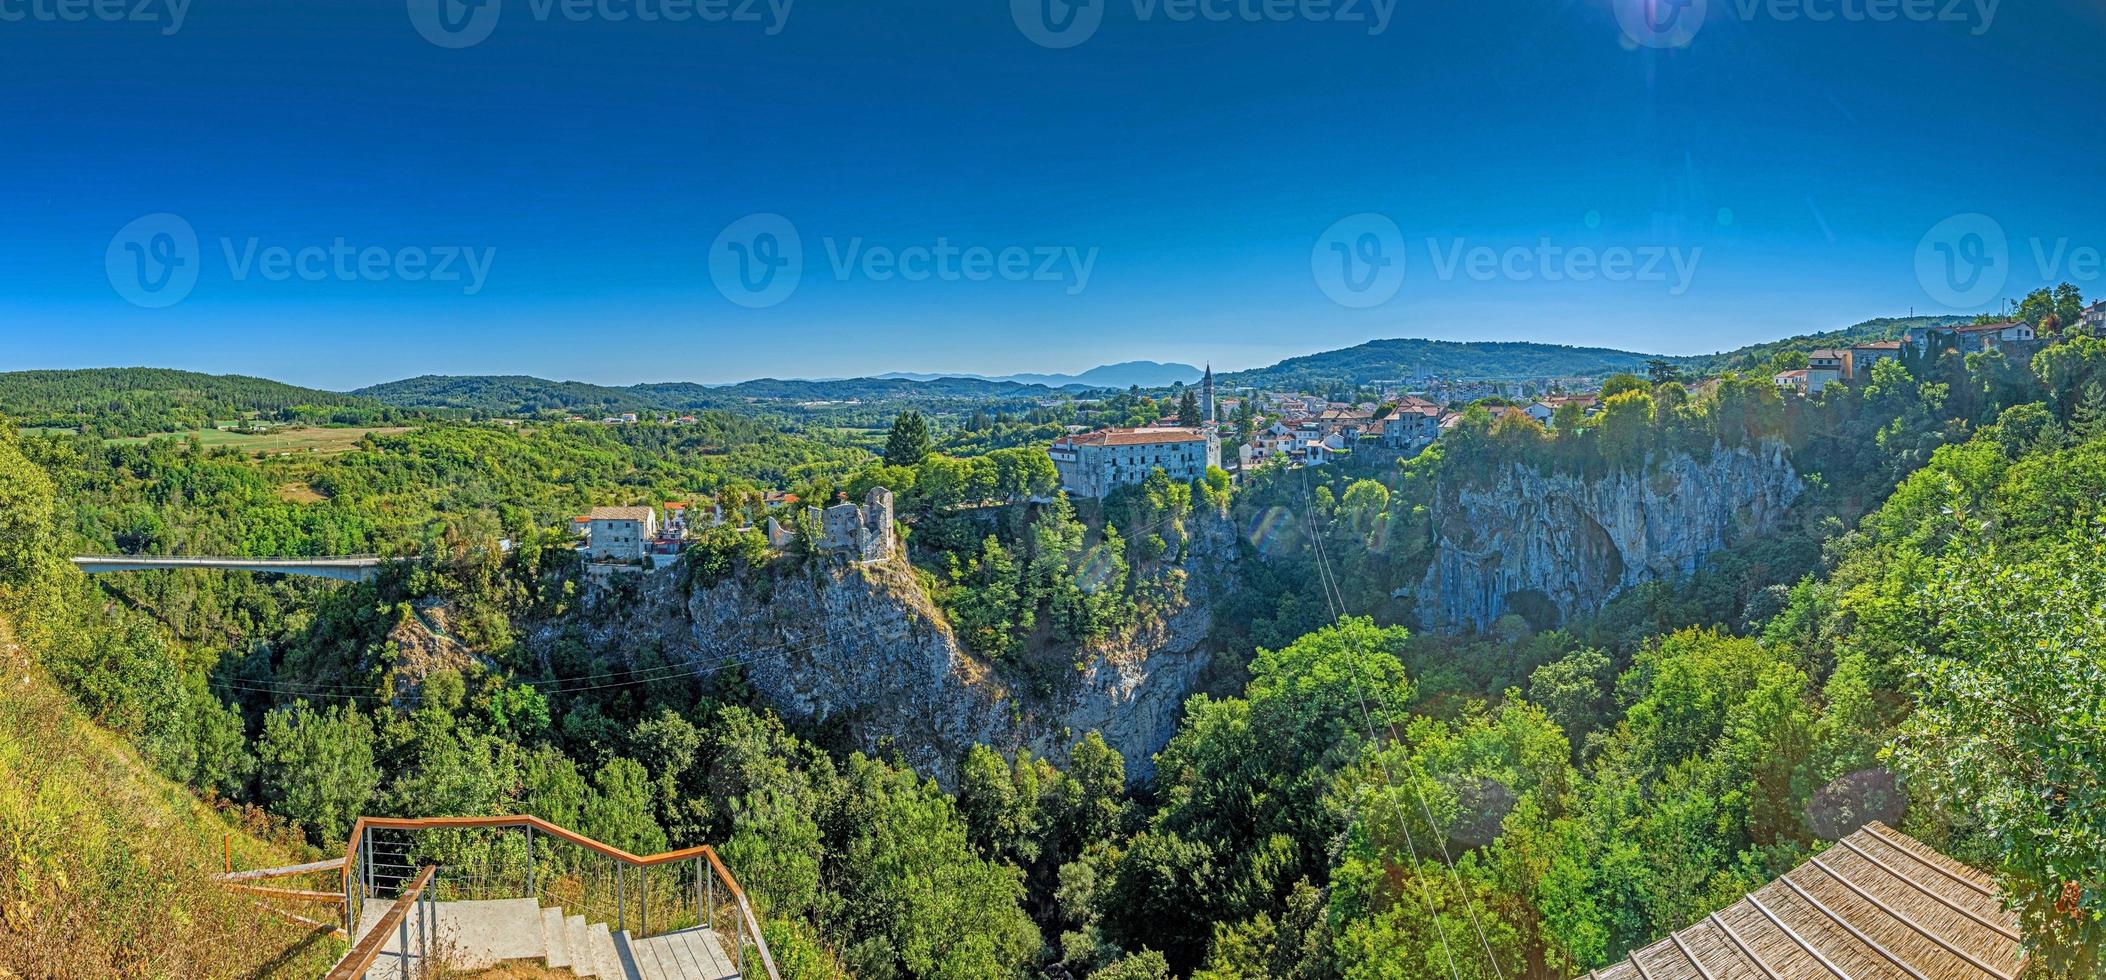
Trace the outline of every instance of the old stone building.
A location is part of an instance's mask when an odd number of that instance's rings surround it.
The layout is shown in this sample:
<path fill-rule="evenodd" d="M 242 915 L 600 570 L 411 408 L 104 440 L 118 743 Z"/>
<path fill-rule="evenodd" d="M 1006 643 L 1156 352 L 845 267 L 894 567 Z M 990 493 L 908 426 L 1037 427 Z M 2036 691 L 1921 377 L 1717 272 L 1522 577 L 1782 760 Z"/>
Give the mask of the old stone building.
<path fill-rule="evenodd" d="M 1214 428 L 1165 427 L 1141 429 L 1112 428 L 1062 437 L 1051 445 L 1049 453 L 1066 491 L 1070 494 L 1100 499 L 1119 486 L 1140 483 L 1155 469 L 1162 469 L 1174 480 L 1187 481 L 1204 476 L 1209 466 L 1220 466 L 1220 446 Z"/>
<path fill-rule="evenodd" d="M 822 534 L 820 549 L 827 551 L 847 554 L 855 560 L 872 561 L 889 557 L 892 549 L 894 511 L 893 494 L 885 488 L 877 487 L 869 491 L 862 506 L 845 501 L 824 510 L 819 522 Z"/>

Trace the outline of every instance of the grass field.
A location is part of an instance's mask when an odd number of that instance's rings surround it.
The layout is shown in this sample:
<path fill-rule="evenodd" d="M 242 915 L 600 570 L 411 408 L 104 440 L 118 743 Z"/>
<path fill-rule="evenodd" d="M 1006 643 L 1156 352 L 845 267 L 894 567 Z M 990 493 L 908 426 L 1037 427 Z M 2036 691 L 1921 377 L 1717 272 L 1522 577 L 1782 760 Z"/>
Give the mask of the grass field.
<path fill-rule="evenodd" d="M 334 453 L 347 451 L 368 433 L 387 435 L 408 431 L 408 427 L 361 428 L 357 427 L 305 427 L 281 429 L 262 434 L 252 434 L 213 429 L 196 433 L 206 447 L 232 446 L 260 455 L 284 453 Z M 138 444 L 155 438 L 184 437 L 193 434 L 188 432 L 113 439 L 107 441 L 114 444 Z"/>

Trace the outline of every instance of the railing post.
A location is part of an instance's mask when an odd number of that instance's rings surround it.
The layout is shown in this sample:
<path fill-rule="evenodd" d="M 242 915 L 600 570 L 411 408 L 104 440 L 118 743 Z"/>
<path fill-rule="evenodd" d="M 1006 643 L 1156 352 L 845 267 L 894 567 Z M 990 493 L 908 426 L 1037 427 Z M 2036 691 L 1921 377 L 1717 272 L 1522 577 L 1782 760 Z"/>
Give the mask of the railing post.
<path fill-rule="evenodd" d="M 411 953 L 409 941 L 409 917 L 405 915 L 398 920 L 398 945 L 399 961 L 401 968 L 398 972 L 398 976 L 408 976 Z"/>
<path fill-rule="evenodd" d="M 432 925 L 432 889 L 428 888 L 420 895 L 418 904 L 419 920 L 418 934 L 419 962 L 418 978 L 427 978 L 431 976 L 430 961 L 430 929 Z"/>
<path fill-rule="evenodd" d="M 696 858 L 691 861 L 694 867 L 695 885 L 695 896 L 697 903 L 697 915 L 698 925 L 704 924 L 705 920 L 704 884 L 703 879 L 704 871 L 702 859 Z"/>
<path fill-rule="evenodd" d="M 534 873 L 533 827 L 529 824 L 526 829 L 526 871 L 527 881 L 526 885 L 527 897 L 538 898 L 537 884 Z"/>
<path fill-rule="evenodd" d="M 649 936 L 648 917 L 648 866 L 639 867 L 639 886 L 640 890 L 639 913 L 640 923 L 638 936 Z"/>
<path fill-rule="evenodd" d="M 707 894 L 708 900 L 706 904 L 708 920 L 707 924 L 712 931 L 714 930 L 714 911 L 715 875 L 713 871 L 707 875 Z"/>
<path fill-rule="evenodd" d="M 626 931 L 625 922 L 625 876 L 626 867 L 623 863 L 615 861 L 617 893 L 617 931 Z"/>
<path fill-rule="evenodd" d="M 352 895 L 354 888 L 353 876 L 357 871 L 353 868 L 348 866 L 344 870 L 343 881 L 345 933 L 349 941 L 355 945 L 357 939 L 354 906 Z"/>

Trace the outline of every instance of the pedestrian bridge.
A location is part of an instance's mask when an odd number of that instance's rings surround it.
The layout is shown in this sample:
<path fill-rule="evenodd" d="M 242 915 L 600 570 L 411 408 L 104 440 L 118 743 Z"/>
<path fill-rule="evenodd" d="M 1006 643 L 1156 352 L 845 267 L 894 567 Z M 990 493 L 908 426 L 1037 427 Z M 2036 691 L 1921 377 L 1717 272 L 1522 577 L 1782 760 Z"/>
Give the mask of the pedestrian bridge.
<path fill-rule="evenodd" d="M 113 572 L 191 568 L 203 568 L 318 577 L 346 581 L 365 581 L 375 577 L 384 559 L 374 556 L 346 556 L 302 558 L 176 557 L 175 556 L 82 556 L 73 558 L 72 562 L 85 573 L 94 574 Z"/>

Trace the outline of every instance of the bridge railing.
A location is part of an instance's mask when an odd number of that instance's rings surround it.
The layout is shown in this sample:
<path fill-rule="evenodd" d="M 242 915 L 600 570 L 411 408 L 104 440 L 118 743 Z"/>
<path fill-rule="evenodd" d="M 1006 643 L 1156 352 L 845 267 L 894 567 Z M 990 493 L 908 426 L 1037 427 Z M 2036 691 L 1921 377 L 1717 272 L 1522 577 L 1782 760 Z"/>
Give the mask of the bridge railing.
<path fill-rule="evenodd" d="M 750 899 L 713 849 L 707 845 L 641 857 L 531 816 L 435 818 L 361 818 L 354 827 L 346 847 L 344 883 L 347 928 L 355 930 L 365 902 L 395 894 L 425 865 L 438 866 L 437 902 L 527 897 L 639 938 L 701 926 L 712 930 L 725 941 L 727 955 L 740 966 L 741 975 L 780 979 Z"/>

